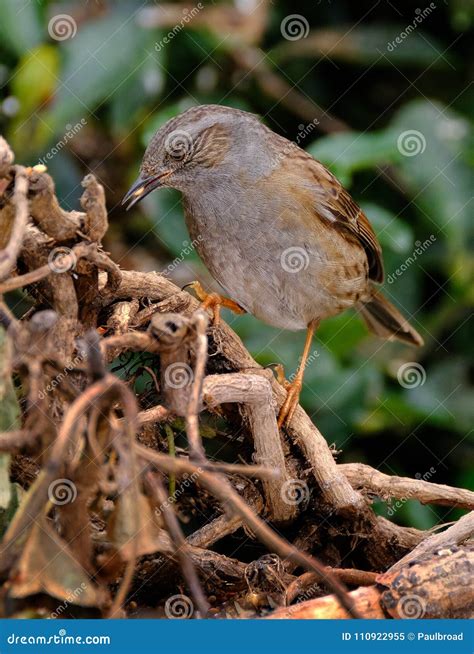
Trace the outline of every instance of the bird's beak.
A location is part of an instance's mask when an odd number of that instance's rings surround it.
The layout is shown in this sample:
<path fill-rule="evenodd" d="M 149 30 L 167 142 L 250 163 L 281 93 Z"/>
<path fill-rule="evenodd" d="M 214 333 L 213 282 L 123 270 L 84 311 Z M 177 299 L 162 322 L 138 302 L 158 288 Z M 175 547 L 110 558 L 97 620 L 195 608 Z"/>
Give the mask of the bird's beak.
<path fill-rule="evenodd" d="M 157 175 L 153 175 L 146 177 L 139 176 L 125 195 L 122 201 L 122 206 L 128 202 L 127 211 L 152 191 L 162 185 L 162 180 L 169 175 L 172 171 L 166 171 Z"/>

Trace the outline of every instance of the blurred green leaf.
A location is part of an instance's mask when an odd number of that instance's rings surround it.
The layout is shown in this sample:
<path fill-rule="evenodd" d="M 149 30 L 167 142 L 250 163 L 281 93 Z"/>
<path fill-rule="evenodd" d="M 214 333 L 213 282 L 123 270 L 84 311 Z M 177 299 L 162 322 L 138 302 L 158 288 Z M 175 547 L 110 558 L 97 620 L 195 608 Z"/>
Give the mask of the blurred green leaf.
<path fill-rule="evenodd" d="M 4 329 L 0 326 L 0 432 L 14 430 L 20 428 L 20 407 L 10 374 L 9 365 L 9 346 L 6 333 Z"/>
<path fill-rule="evenodd" d="M 441 68 L 445 68 L 451 56 L 444 54 L 445 48 L 433 35 L 425 34 L 418 28 L 403 38 L 402 34 L 406 32 L 407 26 L 400 23 L 381 24 L 344 26 L 333 29 L 312 30 L 307 37 L 287 42 L 272 51 L 272 56 L 279 64 L 291 57 L 301 57 L 326 56 L 332 59 L 340 60 L 352 65 L 366 65 L 373 64 L 379 66 L 410 66 L 419 68 L 427 66 Z M 397 36 L 401 43 L 396 42 Z"/>
<path fill-rule="evenodd" d="M 19 100 L 19 111 L 11 125 L 9 132 L 9 140 L 13 148 L 24 151 L 29 149 L 36 130 L 40 127 L 42 133 L 43 127 L 37 113 L 44 108 L 54 95 L 58 77 L 60 63 L 59 58 L 59 49 L 46 43 L 26 53 L 19 61 L 15 70 L 11 85 L 12 94 Z"/>
<path fill-rule="evenodd" d="M 18 0 L 3 0 L 0 4 L 0 36 L 6 47 L 17 55 L 21 55 L 30 50 L 40 43 L 43 35 L 43 30 L 38 13 L 38 6 L 36 2 L 18 2 Z"/>
<path fill-rule="evenodd" d="M 11 85 L 12 92 L 20 102 L 22 118 L 38 107 L 52 96 L 56 85 L 59 67 L 59 53 L 57 48 L 48 44 L 43 44 L 27 52 L 18 62 Z"/>
<path fill-rule="evenodd" d="M 6 432 L 21 428 L 20 407 L 10 375 L 10 367 L 9 362 L 10 358 L 9 347 L 5 330 L 0 326 L 0 432 Z M 0 452 L 0 536 L 4 532 L 18 504 L 16 490 L 9 477 L 10 459 L 10 454 Z"/>
<path fill-rule="evenodd" d="M 208 22 L 203 14 L 175 30 L 165 46 L 163 39 L 169 28 L 146 29 L 150 22 L 134 0 L 117 3 L 64 3 L 6 0 L 0 4 L 0 78 L 3 84 L 0 102 L 0 127 L 14 145 L 18 164 L 32 164 L 65 134 L 67 124 L 85 117 L 88 124 L 47 163 L 64 209 L 79 208 L 80 181 L 87 170 L 94 170 L 104 183 L 111 217 L 106 246 L 124 267 L 173 271 L 169 275 L 180 285 L 199 277 L 207 289 L 214 285 L 194 251 L 182 256 L 189 241 L 178 193 L 169 190 L 153 193 L 129 213 L 112 206 L 136 177 L 144 149 L 154 133 L 165 121 L 195 104 L 224 104 L 257 113 L 274 131 L 295 137 L 309 105 L 285 94 L 285 83 L 353 127 L 353 131 L 320 137 L 308 147 L 352 192 L 373 225 L 382 246 L 386 280 L 382 290 L 424 335 L 427 345 L 420 353 L 398 343 L 387 343 L 371 335 L 356 312 L 347 312 L 322 322 L 311 348 L 312 358 L 306 369 L 302 403 L 329 441 L 343 446 L 347 460 L 364 460 L 375 467 L 386 461 L 387 470 L 410 475 L 425 470 L 427 447 L 449 465 L 441 482 L 469 487 L 472 442 L 465 436 L 473 418 L 469 370 L 465 360 L 471 344 L 468 318 L 474 298 L 472 195 L 474 162 L 474 86 L 469 84 L 473 42 L 467 30 L 473 25 L 473 1 L 459 0 L 442 4 L 408 35 L 401 35 L 423 9 L 379 3 L 359 24 L 360 11 L 354 2 L 320 3 L 302 12 L 312 29 L 306 38 L 289 42 L 281 32 L 282 19 L 298 10 L 286 2 L 260 5 L 261 19 L 268 19 L 263 40 L 253 41 L 254 53 L 265 54 L 281 85 L 249 69 L 250 58 L 235 45 L 245 29 L 257 34 L 256 15 L 246 13 L 242 23 L 230 16 L 246 4 L 215 0 Z M 225 310 L 222 314 L 261 363 L 283 362 L 287 377 L 292 379 L 301 354 L 305 335 L 271 328 L 249 315 L 239 317 Z M 48 36 L 48 21 L 63 8 L 75 17 L 78 32 L 69 40 L 57 41 Z M 423 386 L 406 390 L 397 381 L 397 368 L 410 358 L 421 362 L 428 376 Z M 426 509 L 409 504 L 398 509 L 392 519 L 421 527 L 428 525 Z M 144 363 L 139 354 L 117 373 L 127 379 Z M 18 292 L 10 301 L 19 317 L 31 306 Z M 219 436 L 209 442 L 217 458 L 228 453 Z M 134 391 L 144 392 L 149 386 L 148 374 L 137 374 Z M 394 184 L 389 186 L 378 168 L 390 164 Z M 437 239 L 418 256 L 417 252 L 432 233 Z M 179 446 L 186 447 L 185 434 L 178 434 Z M 179 2 L 173 10 L 181 18 Z M 14 424 L 15 408 L 7 424 Z M 417 135 L 422 147 L 417 154 Z"/>
<path fill-rule="evenodd" d="M 473 387 L 469 380 L 469 366 L 467 360 L 452 357 L 437 363 L 433 363 L 426 371 L 426 381 L 422 384 L 418 385 L 411 389 L 407 389 L 404 394 L 408 403 L 424 416 L 430 423 L 451 428 L 456 431 L 464 433 L 471 429 L 474 419 Z"/>
<path fill-rule="evenodd" d="M 161 55 L 154 50 L 155 32 L 138 27 L 131 13 L 121 10 L 116 10 L 101 18 L 89 22 L 81 26 L 74 38 L 62 43 L 61 48 L 65 57 L 65 63 L 62 73 L 55 104 L 47 119 L 56 131 L 61 130 L 66 122 L 95 111 L 100 104 L 111 99 L 116 94 L 132 75 L 137 76 L 151 57 L 158 63 Z"/>
<path fill-rule="evenodd" d="M 375 132 L 351 132 L 337 133 L 320 138 L 307 149 L 309 153 L 328 167 L 338 178 L 344 184 L 350 184 L 352 174 L 358 171 L 372 168 L 380 164 L 392 163 L 398 161 L 401 156 L 397 148 L 397 134 L 390 130 Z"/>
<path fill-rule="evenodd" d="M 428 226 L 438 228 L 436 235 L 442 234 L 445 238 L 449 237 L 448 243 L 451 250 L 462 250 L 474 242 L 474 230 L 472 218 L 472 190 L 474 186 L 474 172 L 462 158 L 461 153 L 464 144 L 473 138 L 472 128 L 468 121 L 438 102 L 423 100 L 416 100 L 404 106 L 395 116 L 390 127 L 398 132 L 397 141 L 403 156 L 398 163 L 407 184 L 413 194 L 412 205 L 417 209 Z"/>
<path fill-rule="evenodd" d="M 470 0 L 451 0 L 451 2 L 447 3 L 451 16 L 451 22 L 455 30 L 466 31 L 471 28 L 474 23 L 474 3 Z"/>
<path fill-rule="evenodd" d="M 414 239 L 412 229 L 403 221 L 401 217 L 395 215 L 387 209 L 375 204 L 361 202 L 361 208 L 368 217 L 377 235 L 377 237 L 383 249 L 388 248 L 394 252 L 402 254 L 411 251 L 413 247 Z"/>

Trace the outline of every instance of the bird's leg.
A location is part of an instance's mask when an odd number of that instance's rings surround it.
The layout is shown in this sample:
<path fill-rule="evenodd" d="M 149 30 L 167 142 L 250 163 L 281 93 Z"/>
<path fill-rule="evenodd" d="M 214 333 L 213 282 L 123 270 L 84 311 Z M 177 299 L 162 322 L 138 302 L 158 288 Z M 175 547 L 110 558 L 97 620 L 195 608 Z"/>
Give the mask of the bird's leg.
<path fill-rule="evenodd" d="M 199 281 L 194 281 L 182 288 L 190 287 L 194 290 L 197 297 L 202 303 L 201 308 L 206 309 L 208 308 L 212 310 L 213 316 L 213 321 L 215 326 L 219 326 L 220 316 L 220 311 L 221 307 L 227 308 L 238 314 L 243 314 L 247 312 L 231 299 L 214 292 L 212 293 L 207 293 L 203 288 Z"/>
<path fill-rule="evenodd" d="M 302 355 L 297 372 L 293 381 L 284 385 L 287 390 L 287 396 L 285 401 L 280 410 L 278 418 L 278 426 L 280 427 L 285 423 L 289 423 L 293 416 L 295 410 L 298 404 L 304 376 L 304 372 L 310 349 L 313 336 L 318 323 L 317 321 L 311 321 L 308 326 L 305 343 Z"/>

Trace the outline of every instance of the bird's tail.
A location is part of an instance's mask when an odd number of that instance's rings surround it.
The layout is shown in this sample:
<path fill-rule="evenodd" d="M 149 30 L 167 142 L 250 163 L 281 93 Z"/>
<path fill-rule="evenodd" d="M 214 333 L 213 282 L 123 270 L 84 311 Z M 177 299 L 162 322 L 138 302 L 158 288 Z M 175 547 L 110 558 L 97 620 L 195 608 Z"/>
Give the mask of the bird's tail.
<path fill-rule="evenodd" d="M 364 302 L 359 305 L 359 310 L 369 329 L 378 336 L 390 340 L 397 339 L 401 341 L 412 345 L 421 346 L 424 342 L 422 338 L 418 333 L 392 304 L 377 290 L 373 289 L 371 297 L 368 301 Z"/>

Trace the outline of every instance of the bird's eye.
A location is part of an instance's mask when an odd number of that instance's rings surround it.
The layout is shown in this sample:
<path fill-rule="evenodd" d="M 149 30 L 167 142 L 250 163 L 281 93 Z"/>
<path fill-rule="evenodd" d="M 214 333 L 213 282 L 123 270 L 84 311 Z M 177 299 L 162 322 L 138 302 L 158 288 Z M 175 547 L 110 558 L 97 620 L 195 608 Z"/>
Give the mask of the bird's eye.
<path fill-rule="evenodd" d="M 194 148 L 193 141 L 189 133 L 183 130 L 175 130 L 168 135 L 165 141 L 165 146 L 164 148 L 168 159 L 177 163 L 184 163 L 190 159 L 193 153 Z"/>

